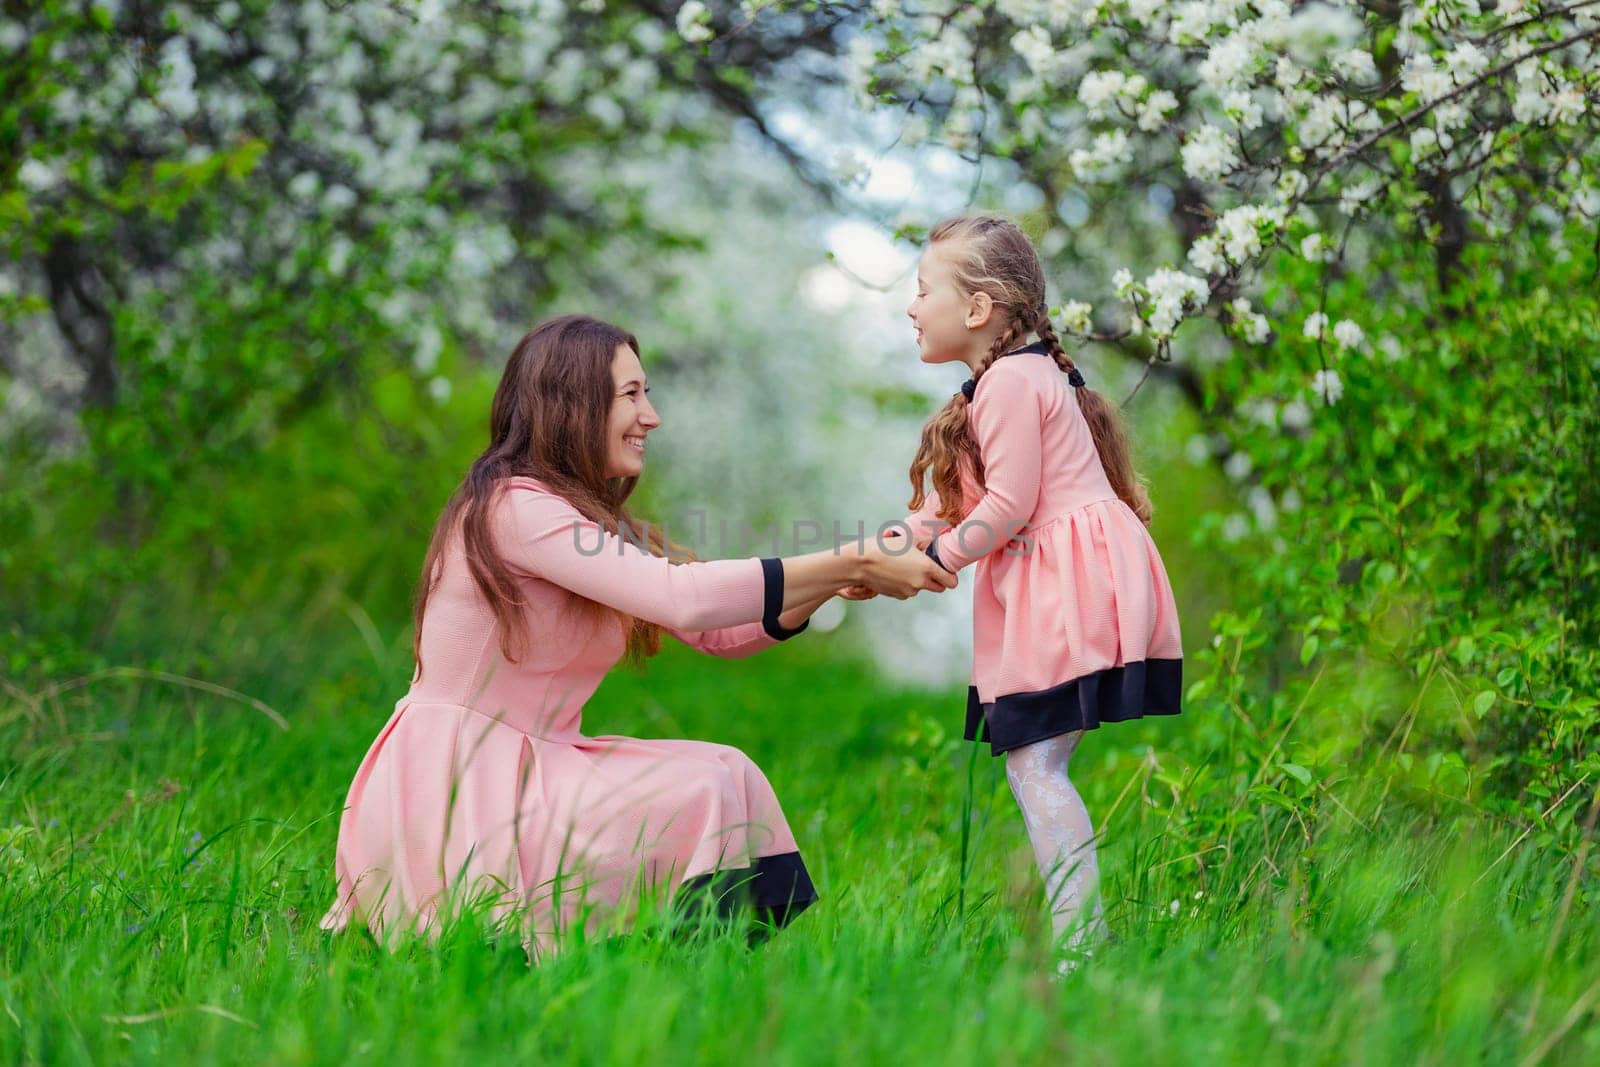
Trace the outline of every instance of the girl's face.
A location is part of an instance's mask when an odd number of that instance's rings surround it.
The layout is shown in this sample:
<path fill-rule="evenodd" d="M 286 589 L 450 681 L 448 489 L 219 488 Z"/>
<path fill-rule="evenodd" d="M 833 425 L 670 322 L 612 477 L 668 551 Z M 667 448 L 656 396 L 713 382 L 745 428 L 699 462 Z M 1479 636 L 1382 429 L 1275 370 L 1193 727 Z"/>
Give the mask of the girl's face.
<path fill-rule="evenodd" d="M 607 426 L 607 478 L 639 477 L 643 469 L 646 437 L 661 421 L 649 400 L 647 380 L 638 356 L 628 344 L 618 345 L 613 359 L 612 371 L 615 393 Z"/>
<path fill-rule="evenodd" d="M 928 245 L 920 260 L 917 279 L 917 295 L 906 311 L 914 324 L 922 362 L 933 364 L 967 360 L 978 328 L 987 323 L 988 300 L 979 298 L 983 294 L 964 294 L 955 282 L 954 273 L 941 244 Z M 974 323 L 975 313 L 982 320 Z"/>
<path fill-rule="evenodd" d="M 917 297 L 905 311 L 917 328 L 917 345 L 922 350 L 922 363 L 965 363 L 976 371 L 1003 323 L 1003 316 L 995 314 L 995 301 L 989 293 L 964 293 L 955 281 L 955 269 L 950 264 L 946 241 L 928 246 L 917 265 Z"/>

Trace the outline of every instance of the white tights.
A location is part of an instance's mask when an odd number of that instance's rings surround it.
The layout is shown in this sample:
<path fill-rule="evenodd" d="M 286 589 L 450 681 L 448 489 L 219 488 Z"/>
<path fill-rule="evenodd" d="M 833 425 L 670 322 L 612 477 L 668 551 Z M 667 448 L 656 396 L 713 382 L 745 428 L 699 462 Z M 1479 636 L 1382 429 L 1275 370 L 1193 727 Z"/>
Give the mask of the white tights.
<path fill-rule="evenodd" d="M 1053 934 L 1056 944 L 1072 949 L 1090 948 L 1108 934 L 1098 891 L 1098 869 L 1094 832 L 1085 804 L 1068 776 L 1068 762 L 1084 733 L 1076 730 L 1006 752 L 1006 773 L 1012 792 L 1020 807 L 1044 883 L 1052 917 Z"/>

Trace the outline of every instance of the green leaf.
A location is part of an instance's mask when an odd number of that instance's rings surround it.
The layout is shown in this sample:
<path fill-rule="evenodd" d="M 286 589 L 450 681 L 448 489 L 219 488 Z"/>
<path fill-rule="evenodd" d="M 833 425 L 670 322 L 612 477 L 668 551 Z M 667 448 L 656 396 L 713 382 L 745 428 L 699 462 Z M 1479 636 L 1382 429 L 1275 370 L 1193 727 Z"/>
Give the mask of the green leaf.
<path fill-rule="evenodd" d="M 28 203 L 26 195 L 19 190 L 14 190 L 0 196 L 0 219 L 15 221 L 27 224 L 33 220 L 33 213 Z"/>
<path fill-rule="evenodd" d="M 1303 666 L 1307 665 L 1316 654 L 1319 647 L 1319 637 L 1315 634 L 1310 634 L 1305 638 L 1300 651 L 1300 661 Z"/>
<path fill-rule="evenodd" d="M 1283 763 L 1278 765 L 1282 771 L 1305 785 L 1311 784 L 1313 776 L 1310 770 L 1303 766 L 1291 763 Z"/>
<path fill-rule="evenodd" d="M 1257 785 L 1250 790 L 1250 795 L 1259 800 L 1273 804 L 1291 812 L 1297 812 L 1299 808 L 1295 801 L 1277 789 L 1263 785 Z"/>
<path fill-rule="evenodd" d="M 1475 697 L 1473 704 L 1474 711 L 1479 720 L 1484 717 L 1494 704 L 1497 694 L 1491 690 L 1484 690 Z"/>

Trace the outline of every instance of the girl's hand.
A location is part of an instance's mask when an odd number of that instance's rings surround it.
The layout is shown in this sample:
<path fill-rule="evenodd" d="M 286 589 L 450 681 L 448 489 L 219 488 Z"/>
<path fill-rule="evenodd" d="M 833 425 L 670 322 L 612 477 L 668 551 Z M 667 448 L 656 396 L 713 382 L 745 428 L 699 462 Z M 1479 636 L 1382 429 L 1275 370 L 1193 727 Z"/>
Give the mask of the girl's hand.
<path fill-rule="evenodd" d="M 865 601 L 875 598 L 878 594 L 868 586 L 859 584 L 844 587 L 836 595 L 841 598 L 852 601 Z"/>

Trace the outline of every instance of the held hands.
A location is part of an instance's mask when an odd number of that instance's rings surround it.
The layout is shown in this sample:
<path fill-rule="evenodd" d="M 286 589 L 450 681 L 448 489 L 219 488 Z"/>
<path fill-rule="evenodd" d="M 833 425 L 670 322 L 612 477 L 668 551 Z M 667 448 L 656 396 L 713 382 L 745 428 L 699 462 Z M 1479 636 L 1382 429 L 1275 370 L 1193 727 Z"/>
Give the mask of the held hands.
<path fill-rule="evenodd" d="M 888 551 L 881 543 L 871 542 L 863 547 L 862 558 L 864 569 L 863 583 L 842 589 L 838 595 L 851 600 L 864 600 L 881 593 L 904 601 L 924 590 L 938 593 L 957 586 L 956 576 L 943 568 L 924 553 L 908 545 L 894 552 Z"/>

